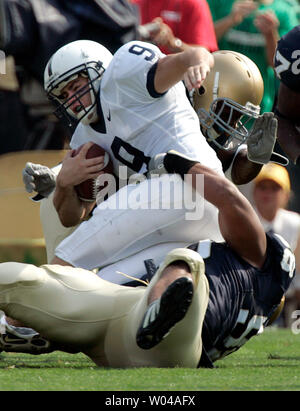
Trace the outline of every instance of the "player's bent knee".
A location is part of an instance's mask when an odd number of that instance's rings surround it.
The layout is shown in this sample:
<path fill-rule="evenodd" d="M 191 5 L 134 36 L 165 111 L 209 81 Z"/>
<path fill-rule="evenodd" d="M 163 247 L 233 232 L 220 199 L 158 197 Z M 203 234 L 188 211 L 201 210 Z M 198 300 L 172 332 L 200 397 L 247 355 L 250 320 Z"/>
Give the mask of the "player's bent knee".
<path fill-rule="evenodd" d="M 177 268 L 184 270 L 188 273 L 190 273 L 190 269 L 187 263 L 181 260 L 177 260 L 175 261 L 171 263 L 170 263 L 168 267 L 172 267 Z"/>
<path fill-rule="evenodd" d="M 167 267 L 169 265 L 179 261 L 184 262 L 188 267 L 195 281 L 199 275 L 204 274 L 205 267 L 204 262 L 200 254 L 192 250 L 185 248 L 178 248 L 173 250 L 167 254 L 164 261 L 163 268 Z"/>
<path fill-rule="evenodd" d="M 44 278 L 44 274 L 43 270 L 33 265 L 29 264 L 20 263 L 14 262 L 6 262 L 0 264 L 0 287 L 3 286 L 12 285 L 18 283 L 22 284 L 24 286 L 32 286 L 37 285 L 42 282 Z"/>

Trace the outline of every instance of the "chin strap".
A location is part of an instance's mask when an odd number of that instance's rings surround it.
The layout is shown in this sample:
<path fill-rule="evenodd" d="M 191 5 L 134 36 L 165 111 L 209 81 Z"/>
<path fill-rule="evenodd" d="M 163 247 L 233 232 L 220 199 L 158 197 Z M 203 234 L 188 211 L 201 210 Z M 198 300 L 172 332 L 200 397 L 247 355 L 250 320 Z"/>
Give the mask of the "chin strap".
<path fill-rule="evenodd" d="M 270 158 L 270 162 L 285 166 L 286 166 L 290 163 L 289 162 L 288 158 L 278 153 L 274 152 L 273 151 Z"/>

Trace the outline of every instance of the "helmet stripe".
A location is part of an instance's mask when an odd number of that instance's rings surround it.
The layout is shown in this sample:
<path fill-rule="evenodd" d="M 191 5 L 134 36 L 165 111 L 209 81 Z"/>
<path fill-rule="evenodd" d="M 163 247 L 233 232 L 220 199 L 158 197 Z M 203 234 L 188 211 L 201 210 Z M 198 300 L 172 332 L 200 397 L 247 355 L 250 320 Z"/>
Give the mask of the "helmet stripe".
<path fill-rule="evenodd" d="M 52 63 L 52 57 L 51 57 L 48 63 L 48 75 L 49 77 L 52 76 L 52 72 L 53 74 L 51 65 Z"/>

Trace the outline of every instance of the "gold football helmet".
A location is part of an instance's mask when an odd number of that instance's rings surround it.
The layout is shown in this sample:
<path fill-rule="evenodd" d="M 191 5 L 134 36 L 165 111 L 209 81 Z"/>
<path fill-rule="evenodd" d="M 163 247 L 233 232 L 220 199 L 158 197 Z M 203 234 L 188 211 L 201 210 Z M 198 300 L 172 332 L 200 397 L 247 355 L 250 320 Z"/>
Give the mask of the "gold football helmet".
<path fill-rule="evenodd" d="M 235 148 L 247 140 L 248 135 L 248 129 L 252 119 L 258 117 L 260 113 L 260 104 L 263 96 L 264 88 L 262 76 L 258 68 L 254 62 L 247 57 L 237 52 L 222 50 L 213 53 L 215 62 L 213 67 L 200 88 L 194 91 L 192 96 L 193 106 L 199 118 L 204 133 L 208 141 L 214 143 L 220 148 L 227 150 Z"/>

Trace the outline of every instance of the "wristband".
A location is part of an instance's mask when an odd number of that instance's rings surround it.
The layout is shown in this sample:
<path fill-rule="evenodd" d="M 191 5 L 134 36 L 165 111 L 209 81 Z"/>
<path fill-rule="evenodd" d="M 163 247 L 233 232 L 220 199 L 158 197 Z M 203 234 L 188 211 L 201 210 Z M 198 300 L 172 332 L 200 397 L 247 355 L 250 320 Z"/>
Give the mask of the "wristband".
<path fill-rule="evenodd" d="M 163 163 L 164 163 L 164 166 L 168 173 L 174 173 L 179 174 L 184 180 L 184 175 L 187 174 L 191 167 L 198 163 L 198 161 L 195 161 L 185 157 L 181 155 L 181 154 L 174 151 L 175 152 L 169 152 L 165 155 Z"/>

